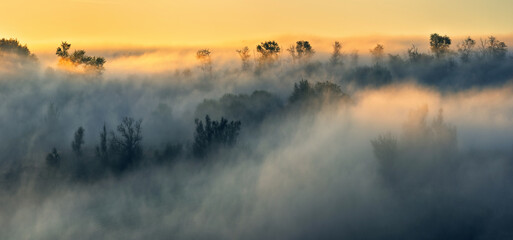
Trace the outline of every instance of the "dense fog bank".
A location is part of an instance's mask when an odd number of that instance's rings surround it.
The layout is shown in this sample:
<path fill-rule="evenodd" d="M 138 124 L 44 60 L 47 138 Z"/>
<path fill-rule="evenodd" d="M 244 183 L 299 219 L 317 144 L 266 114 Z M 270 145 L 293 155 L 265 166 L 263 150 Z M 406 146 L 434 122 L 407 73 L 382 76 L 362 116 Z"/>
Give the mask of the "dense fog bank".
<path fill-rule="evenodd" d="M 399 58 L 378 56 L 369 64 L 361 64 L 347 56 L 340 56 L 340 62 L 328 59 L 254 61 L 247 70 L 237 61 L 216 65 L 204 60 L 195 67 L 166 72 L 122 75 L 70 71 L 60 68 L 44 68 L 34 59 L 1 56 L 2 72 L 0 79 L 0 239 L 142 239 L 341 239 L 508 239 L 512 237 L 513 210 L 510 203 L 513 197 L 510 184 L 513 179 L 513 86 L 510 82 L 513 72 L 511 56 L 507 52 L 501 56 L 477 55 L 463 61 L 456 55 L 438 57 L 427 54 Z"/>

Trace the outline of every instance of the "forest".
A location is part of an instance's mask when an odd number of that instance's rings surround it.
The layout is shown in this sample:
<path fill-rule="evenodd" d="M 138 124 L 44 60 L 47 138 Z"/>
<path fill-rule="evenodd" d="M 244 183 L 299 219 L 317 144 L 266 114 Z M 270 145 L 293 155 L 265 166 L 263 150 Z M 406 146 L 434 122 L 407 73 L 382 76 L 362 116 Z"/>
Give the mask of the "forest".
<path fill-rule="evenodd" d="M 388 52 L 383 44 L 375 44 L 364 54 L 344 48 L 344 42 L 334 41 L 329 52 L 321 56 L 310 41 L 300 40 L 288 47 L 272 40 L 233 49 L 233 62 L 215 63 L 215 49 L 201 48 L 194 52 L 196 66 L 161 73 L 124 76 L 108 75 L 109 57 L 91 56 L 66 41 L 56 45 L 55 66 L 44 66 L 28 46 L 13 38 L 0 38 L 0 239 L 346 239 L 509 239 L 513 237 L 513 190 L 510 186 L 513 178 L 513 56 L 506 43 L 493 36 L 479 39 L 468 38 L 455 42 L 448 36 L 434 33 L 426 38 L 430 48 L 423 52 L 414 45 L 400 52 Z"/>

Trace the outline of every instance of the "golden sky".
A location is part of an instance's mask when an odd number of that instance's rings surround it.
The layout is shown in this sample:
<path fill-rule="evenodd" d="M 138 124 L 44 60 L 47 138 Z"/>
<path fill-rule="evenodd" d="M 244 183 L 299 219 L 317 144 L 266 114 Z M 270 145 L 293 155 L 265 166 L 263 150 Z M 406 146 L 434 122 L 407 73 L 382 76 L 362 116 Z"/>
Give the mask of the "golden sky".
<path fill-rule="evenodd" d="M 109 45 L 118 44 L 140 46 L 165 45 L 185 45 L 216 44 L 257 39 L 266 40 L 273 37 L 288 35 L 301 35 L 325 37 L 338 37 L 379 35 L 394 36 L 427 35 L 433 32 L 451 35 L 468 35 L 509 34 L 513 33 L 513 1 L 507 0 L 317 0 L 154 0 L 139 1 L 133 0 L 8 0 L 0 3 L 0 37 L 14 37 L 31 46 L 55 45 L 64 40 L 75 43 L 94 45 Z"/>

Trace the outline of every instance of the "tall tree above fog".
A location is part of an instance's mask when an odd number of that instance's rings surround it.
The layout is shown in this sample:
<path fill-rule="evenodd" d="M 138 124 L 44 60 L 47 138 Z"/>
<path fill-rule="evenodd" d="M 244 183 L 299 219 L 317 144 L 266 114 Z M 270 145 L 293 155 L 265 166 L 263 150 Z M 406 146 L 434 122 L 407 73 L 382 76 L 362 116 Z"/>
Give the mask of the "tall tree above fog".
<path fill-rule="evenodd" d="M 306 41 L 300 40 L 302 41 L 297 41 L 295 47 L 294 45 L 290 46 L 287 50 L 290 54 L 293 60 L 294 61 L 298 60 L 299 61 L 303 60 L 306 61 L 315 53 L 311 45 L 308 41 Z"/>
<path fill-rule="evenodd" d="M 274 61 L 278 58 L 278 54 L 280 53 L 281 49 L 277 42 L 273 41 L 268 41 L 264 42 L 260 43 L 262 44 L 257 45 L 257 51 L 260 55 L 259 59 L 260 63 L 270 63 Z"/>
<path fill-rule="evenodd" d="M 331 65 L 334 66 L 339 65 L 337 64 L 342 64 L 342 52 L 341 54 L 342 45 L 337 41 L 336 40 L 332 46 L 333 47 L 333 51 L 329 60 Z"/>
<path fill-rule="evenodd" d="M 66 42 L 62 42 L 60 47 L 57 48 L 56 53 L 57 56 L 60 57 L 60 63 L 71 63 L 74 67 L 83 66 L 87 70 L 92 70 L 100 74 L 104 69 L 103 65 L 105 64 L 106 60 L 102 57 L 88 56 L 84 50 L 76 50 L 70 55 L 69 50 L 72 45 Z"/>
<path fill-rule="evenodd" d="M 196 52 L 196 57 L 200 62 L 202 71 L 210 76 L 212 75 L 212 68 L 211 51 L 208 49 L 201 49 Z"/>
<path fill-rule="evenodd" d="M 430 46 L 431 50 L 435 55 L 438 58 L 445 56 L 449 52 L 449 48 L 451 44 L 451 40 L 447 35 L 443 36 L 440 35 L 436 33 L 430 35 Z"/>

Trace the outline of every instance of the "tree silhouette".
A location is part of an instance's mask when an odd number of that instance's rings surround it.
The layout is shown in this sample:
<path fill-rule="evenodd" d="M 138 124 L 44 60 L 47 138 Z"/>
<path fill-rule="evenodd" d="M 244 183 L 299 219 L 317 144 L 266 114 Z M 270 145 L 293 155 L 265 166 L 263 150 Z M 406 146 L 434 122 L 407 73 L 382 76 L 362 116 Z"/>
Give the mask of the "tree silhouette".
<path fill-rule="evenodd" d="M 211 76 L 212 72 L 212 66 L 211 55 L 211 51 L 208 49 L 201 49 L 196 52 L 196 58 L 200 61 L 201 65 L 201 68 L 204 72 L 210 76 Z"/>
<path fill-rule="evenodd" d="M 458 51 L 460 55 L 461 60 L 464 62 L 468 62 L 473 52 L 473 49 L 476 43 L 475 40 L 473 40 L 470 36 L 458 44 Z"/>
<path fill-rule="evenodd" d="M 293 60 L 308 60 L 315 52 L 312 48 L 312 47 L 308 41 L 297 41 L 295 46 L 290 46 L 287 50 L 290 54 L 291 55 Z"/>
<path fill-rule="evenodd" d="M 260 63 L 272 62 L 277 59 L 278 55 L 279 54 L 281 50 L 277 42 L 273 41 L 269 41 L 265 42 L 260 43 L 262 44 L 257 45 L 257 51 L 260 55 Z"/>
<path fill-rule="evenodd" d="M 341 52 L 342 46 L 339 41 L 335 41 L 333 45 L 333 51 L 330 58 L 330 62 L 332 66 L 335 66 L 339 64 L 342 64 L 342 54 Z"/>
<path fill-rule="evenodd" d="M 47 166 L 51 167 L 52 168 L 59 168 L 61 163 L 61 158 L 55 147 L 52 150 L 52 152 L 47 154 L 46 158 L 46 162 Z"/>
<path fill-rule="evenodd" d="M 110 147 L 111 151 L 117 156 L 116 162 L 112 163 L 112 167 L 113 167 L 115 171 L 120 172 L 129 168 L 136 166 L 139 162 L 142 156 L 142 150 L 141 143 L 142 139 L 141 130 L 141 126 L 142 120 L 135 121 L 133 118 L 125 117 L 122 121 L 117 127 L 117 132 L 121 135 L 119 136 L 115 134 L 117 133 L 111 132 Z"/>
<path fill-rule="evenodd" d="M 36 58 L 34 54 L 31 54 L 30 50 L 28 49 L 27 45 L 21 45 L 17 39 L 7 39 L 3 38 L 1 39 L 0 40 L 0 56 L 2 53 L 15 54 L 22 57 L 23 57 L 35 59 Z"/>
<path fill-rule="evenodd" d="M 102 130 L 102 132 L 100 132 L 100 145 L 96 147 L 96 155 L 104 166 L 108 165 L 108 155 L 107 136 L 107 130 L 105 125 L 104 123 Z"/>
<path fill-rule="evenodd" d="M 449 48 L 451 44 L 451 40 L 447 35 L 443 36 L 440 35 L 436 33 L 430 35 L 430 44 L 431 50 L 435 55 L 438 58 L 445 56 L 449 52 Z"/>
<path fill-rule="evenodd" d="M 72 45 L 66 42 L 62 42 L 60 47 L 58 47 L 56 51 L 56 55 L 60 57 L 61 64 L 67 63 L 71 63 L 71 65 L 76 67 L 81 65 L 85 67 L 86 70 L 92 70 L 100 74 L 104 69 L 103 65 L 104 65 L 106 61 L 103 57 L 87 56 L 84 50 L 76 50 L 71 54 L 69 54 L 69 50 Z"/>
<path fill-rule="evenodd" d="M 76 155 L 78 157 L 80 157 L 82 154 L 82 146 L 84 143 L 84 129 L 81 127 L 79 127 L 75 133 L 74 135 L 74 139 L 72 142 L 71 146 L 73 151 Z"/>
<path fill-rule="evenodd" d="M 379 44 L 377 44 L 374 48 L 369 50 L 376 64 L 382 63 L 381 62 L 384 56 L 384 49 L 383 45 Z"/>
<path fill-rule="evenodd" d="M 318 82 L 313 86 L 306 80 L 302 80 L 298 83 L 295 83 L 293 91 L 289 99 L 289 103 L 311 103 L 317 100 L 317 103 L 321 103 L 325 101 L 331 101 L 338 100 L 348 96 L 341 89 L 338 85 L 328 81 L 324 82 Z"/>
<path fill-rule="evenodd" d="M 504 42 L 497 40 L 494 36 L 490 36 L 487 40 L 481 40 L 481 52 L 482 50 L 484 56 L 489 58 L 492 59 L 501 59 L 505 58 L 507 51 L 507 46 Z"/>
<path fill-rule="evenodd" d="M 249 52 L 249 48 L 246 46 L 243 48 L 235 51 L 238 53 L 238 54 L 241 60 L 242 64 L 242 70 L 244 71 L 249 70 L 250 66 L 250 58 L 251 56 Z"/>
<path fill-rule="evenodd" d="M 220 121 L 212 121 L 208 115 L 206 115 L 204 124 L 201 120 L 196 119 L 195 122 L 196 126 L 196 130 L 194 134 L 193 151 L 194 156 L 201 158 L 205 157 L 209 153 L 219 149 L 219 148 L 232 146 L 235 144 L 240 131 L 241 123 L 240 121 L 229 121 L 222 117 Z"/>

